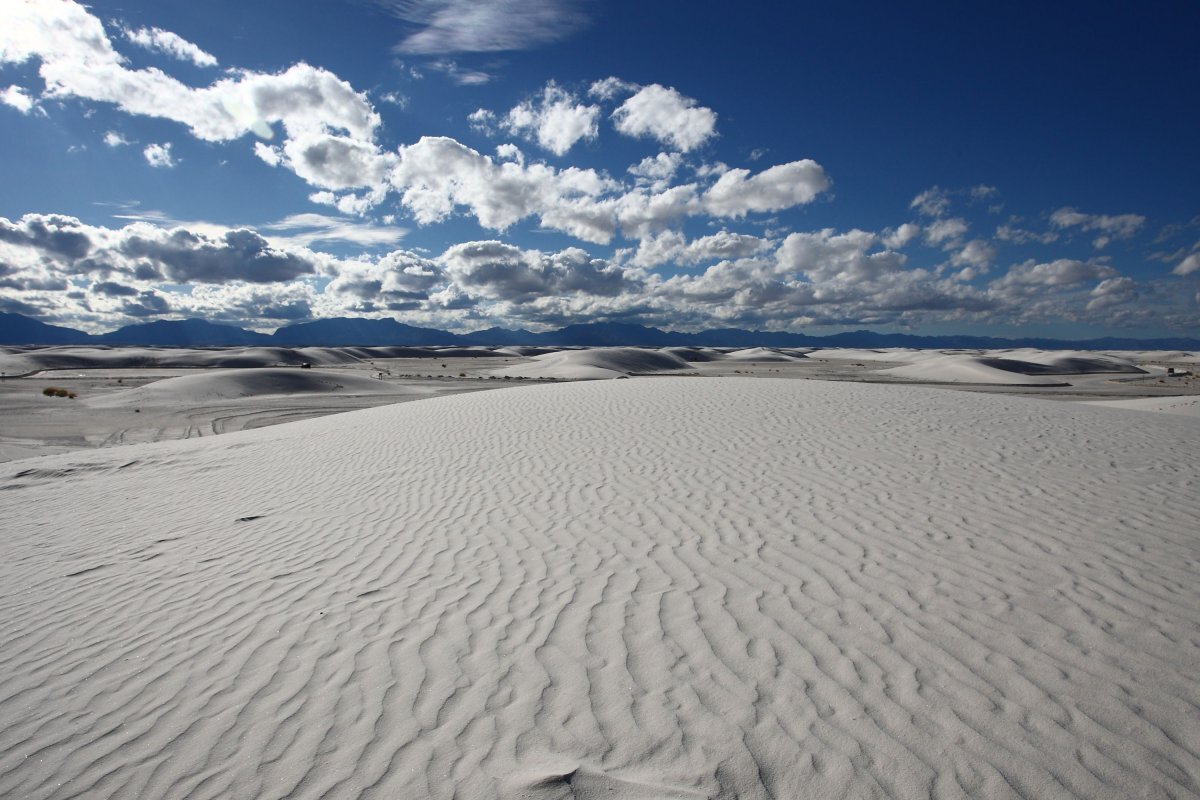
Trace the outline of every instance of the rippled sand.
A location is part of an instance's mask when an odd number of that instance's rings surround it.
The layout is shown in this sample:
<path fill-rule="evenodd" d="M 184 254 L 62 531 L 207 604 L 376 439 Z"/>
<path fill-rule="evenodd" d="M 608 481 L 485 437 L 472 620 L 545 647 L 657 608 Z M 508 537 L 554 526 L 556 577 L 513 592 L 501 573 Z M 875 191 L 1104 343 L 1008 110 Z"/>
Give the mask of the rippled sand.
<path fill-rule="evenodd" d="M 69 454 L 4 465 L 0 487 L 0 797 L 586 798 L 1015 797 L 1195 797 L 1200 791 L 1200 429 L 1191 418 L 924 388 L 809 381 L 683 377 L 536 386 L 420 401 L 217 437 Z"/>

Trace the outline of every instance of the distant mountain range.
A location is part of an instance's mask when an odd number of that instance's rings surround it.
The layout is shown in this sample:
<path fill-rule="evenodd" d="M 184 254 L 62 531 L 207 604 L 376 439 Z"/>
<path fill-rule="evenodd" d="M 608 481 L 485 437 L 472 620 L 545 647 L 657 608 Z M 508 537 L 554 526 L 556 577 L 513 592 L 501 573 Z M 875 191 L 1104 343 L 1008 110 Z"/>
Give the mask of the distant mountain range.
<path fill-rule="evenodd" d="M 236 346 L 284 346 L 493 345 L 593 346 L 830 347 L 876 348 L 892 347 L 990 349 L 1025 347 L 1048 349 L 1115 350 L 1199 350 L 1200 339 L 1183 337 L 1151 339 L 1119 338 L 1113 337 L 1083 340 L 1065 340 L 1046 338 L 1005 338 L 970 336 L 923 336 L 883 333 L 861 330 L 820 337 L 797 333 L 718 329 L 692 333 L 669 331 L 629 323 L 591 323 L 571 325 L 541 334 L 519 329 L 492 328 L 465 334 L 407 325 L 390 319 L 332 318 L 287 325 L 269 335 L 196 319 L 135 324 L 98 336 L 69 328 L 55 326 L 15 313 L 0 313 L 0 345 L 88 345 L 183 347 Z"/>

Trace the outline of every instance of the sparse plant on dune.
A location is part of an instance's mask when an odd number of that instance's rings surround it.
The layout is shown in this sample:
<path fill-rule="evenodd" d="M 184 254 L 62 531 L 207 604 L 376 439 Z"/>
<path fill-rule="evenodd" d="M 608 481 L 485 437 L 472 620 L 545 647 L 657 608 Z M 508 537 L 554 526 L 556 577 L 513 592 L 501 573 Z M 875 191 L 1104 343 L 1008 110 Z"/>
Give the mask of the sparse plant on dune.
<path fill-rule="evenodd" d="M 64 397 L 74 399 L 77 395 L 75 393 L 63 388 L 50 386 L 43 389 L 42 394 L 49 397 Z"/>

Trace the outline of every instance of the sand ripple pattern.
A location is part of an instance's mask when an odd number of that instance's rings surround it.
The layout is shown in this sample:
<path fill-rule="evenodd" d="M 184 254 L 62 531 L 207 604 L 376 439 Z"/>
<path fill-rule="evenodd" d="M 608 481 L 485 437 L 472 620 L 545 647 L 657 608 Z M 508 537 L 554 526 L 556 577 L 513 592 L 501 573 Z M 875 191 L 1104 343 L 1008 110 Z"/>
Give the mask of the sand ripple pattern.
<path fill-rule="evenodd" d="M 1200 426 L 1188 418 L 908 387 L 769 380 L 650 378 L 627 381 L 531 387 L 410 403 L 208 439 L 143 445 L 13 463 L 0 481 L 0 796 L 16 798 L 1008 798 L 1200 797 Z"/>

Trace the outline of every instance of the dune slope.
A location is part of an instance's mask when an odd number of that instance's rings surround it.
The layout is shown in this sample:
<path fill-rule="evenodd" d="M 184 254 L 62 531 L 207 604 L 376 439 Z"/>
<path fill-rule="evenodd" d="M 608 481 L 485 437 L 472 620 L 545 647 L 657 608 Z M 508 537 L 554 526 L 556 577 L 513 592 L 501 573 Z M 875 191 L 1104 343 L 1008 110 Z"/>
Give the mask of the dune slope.
<path fill-rule="evenodd" d="M 98 408 L 152 404 L 191 405 L 218 400 L 236 399 L 269 395 L 320 394 L 334 393 L 357 394 L 383 393 L 393 390 L 386 382 L 363 375 L 294 368 L 243 368 L 202 373 L 159 380 L 137 388 L 87 401 L 91 405 Z"/>
<path fill-rule="evenodd" d="M 0 797 L 397 798 L 1195 797 L 1200 789 L 1200 553 L 1199 430 L 1191 419 L 923 388 L 806 381 L 658 378 L 537 386 L 410 403 L 219 437 L 26 460 L 0 479 L 5 554 L 0 569 Z"/>

